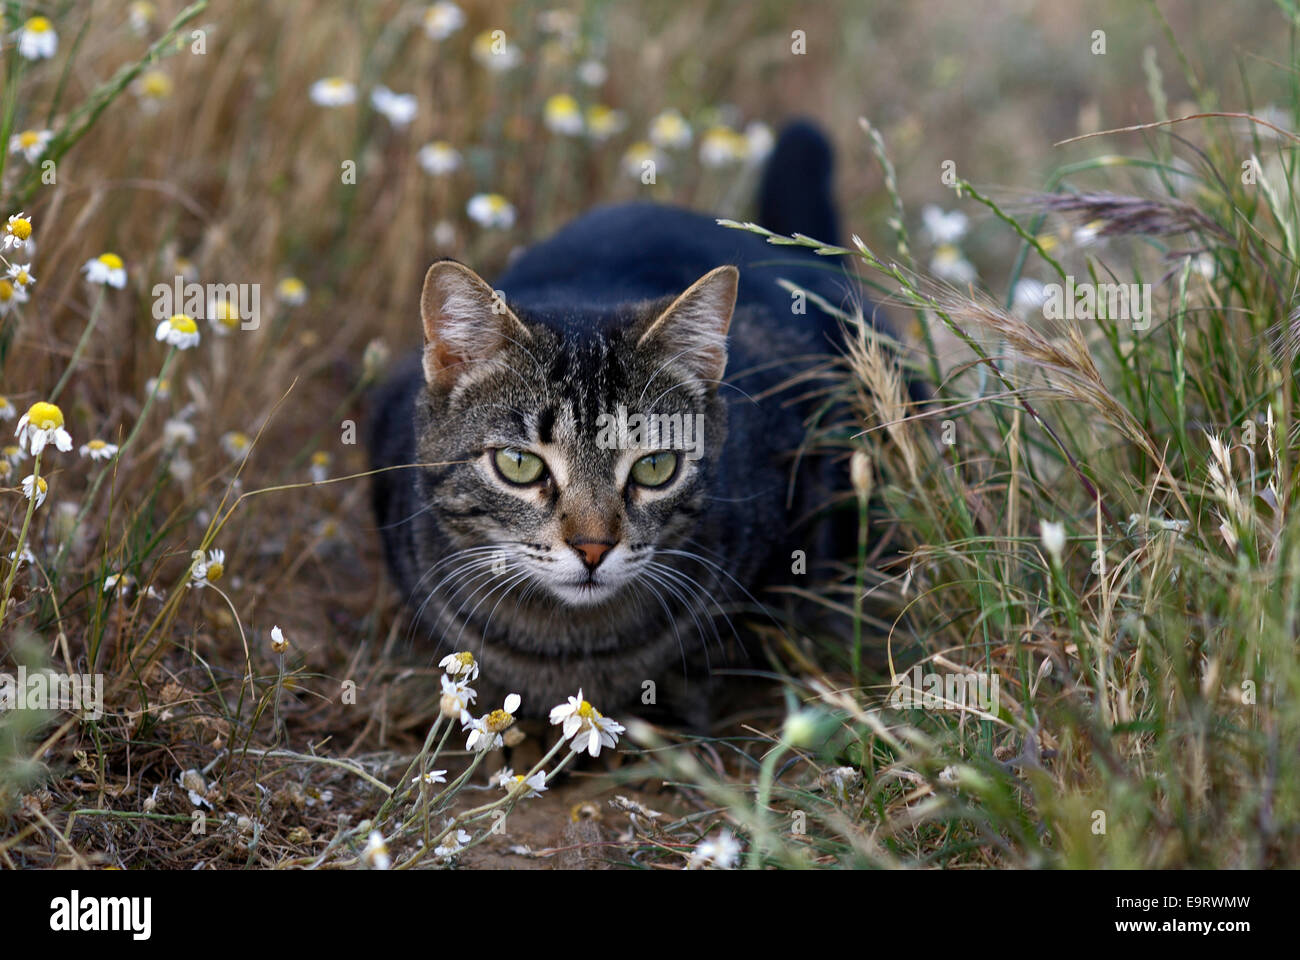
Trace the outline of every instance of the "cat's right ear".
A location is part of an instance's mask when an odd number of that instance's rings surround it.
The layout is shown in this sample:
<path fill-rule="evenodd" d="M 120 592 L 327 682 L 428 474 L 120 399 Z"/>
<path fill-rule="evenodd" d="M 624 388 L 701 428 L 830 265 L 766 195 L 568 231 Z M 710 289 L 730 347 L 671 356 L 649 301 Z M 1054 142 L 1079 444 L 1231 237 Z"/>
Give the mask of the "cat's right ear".
<path fill-rule="evenodd" d="M 528 330 L 506 304 L 504 298 L 471 269 L 453 259 L 434 262 L 427 272 L 421 296 L 421 312 L 425 343 L 423 361 L 426 382 L 431 386 L 448 387 L 463 375 L 473 372 L 478 364 L 491 363 L 509 342 L 525 342 L 531 339 Z"/>

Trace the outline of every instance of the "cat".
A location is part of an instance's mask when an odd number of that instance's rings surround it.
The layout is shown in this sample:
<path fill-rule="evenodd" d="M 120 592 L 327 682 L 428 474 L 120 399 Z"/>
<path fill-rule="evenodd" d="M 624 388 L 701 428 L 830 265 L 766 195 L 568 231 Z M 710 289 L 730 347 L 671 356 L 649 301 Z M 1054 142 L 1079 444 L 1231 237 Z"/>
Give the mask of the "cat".
<path fill-rule="evenodd" d="M 640 203 L 594 209 L 520 255 L 493 286 L 461 263 L 441 259 L 428 269 L 420 301 L 425 348 L 405 360 L 373 397 L 369 428 L 374 504 L 389 571 L 413 611 L 413 629 L 442 653 L 469 649 L 490 689 L 522 694 L 522 715 L 540 716 L 578 691 L 604 712 L 656 700 L 665 689 L 688 701 L 672 708 L 684 715 L 700 708 L 708 688 L 696 682 L 735 636 L 735 617 L 716 617 L 718 606 L 761 603 L 764 587 L 791 581 L 795 550 L 816 551 L 825 538 L 795 523 L 829 496 L 828 458 L 801 451 L 816 389 L 788 381 L 837 354 L 838 321 L 776 283 L 782 277 L 840 307 L 854 294 L 838 266 L 801 248 L 771 246 L 755 234 L 719 226 L 713 218 L 669 206 Z M 831 197 L 832 150 L 815 125 L 797 121 L 784 129 L 767 160 L 758 189 L 759 223 L 781 234 L 802 233 L 833 244 L 840 230 Z"/>

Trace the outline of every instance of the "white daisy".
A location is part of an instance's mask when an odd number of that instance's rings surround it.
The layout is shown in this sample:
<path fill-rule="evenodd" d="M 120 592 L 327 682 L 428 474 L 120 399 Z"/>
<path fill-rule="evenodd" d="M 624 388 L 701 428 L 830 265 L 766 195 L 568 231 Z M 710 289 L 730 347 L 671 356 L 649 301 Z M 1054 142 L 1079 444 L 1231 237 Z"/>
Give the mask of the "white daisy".
<path fill-rule="evenodd" d="M 20 556 L 16 551 L 10 551 L 7 557 L 12 563 L 16 558 L 18 565 L 25 563 L 31 564 L 36 562 L 35 556 L 29 548 L 24 547 Z"/>
<path fill-rule="evenodd" d="M 651 122 L 649 130 L 649 139 L 656 146 L 668 149 L 681 149 L 690 145 L 692 138 L 691 128 L 680 112 L 674 109 L 669 109 L 656 116 Z"/>
<path fill-rule="evenodd" d="M 330 456 L 326 451 L 317 451 L 312 454 L 310 462 L 309 472 L 312 480 L 316 483 L 324 482 L 328 478 L 329 474 Z"/>
<path fill-rule="evenodd" d="M 30 263 L 25 264 L 11 263 L 6 274 L 16 290 L 24 290 L 36 283 L 36 278 L 30 272 Z"/>
<path fill-rule="evenodd" d="M 35 456 L 43 450 L 47 444 L 53 443 L 58 450 L 66 452 L 72 449 L 72 438 L 64 428 L 64 419 L 61 409 L 52 403 L 39 402 L 29 408 L 19 421 L 16 431 L 20 447 Z"/>
<path fill-rule="evenodd" d="M 356 89 L 353 84 L 340 77 L 330 77 L 316 81 L 310 89 L 310 99 L 319 106 L 334 107 L 349 105 L 356 101 Z"/>
<path fill-rule="evenodd" d="M 13 404 L 9 401 L 7 397 L 0 396 L 0 420 L 13 420 L 17 415 L 17 411 Z"/>
<path fill-rule="evenodd" d="M 523 774 L 516 775 L 508 768 L 498 775 L 497 784 L 508 793 L 515 790 L 520 790 L 519 797 L 523 799 L 529 799 L 541 796 L 542 792 L 547 791 L 545 771 L 540 771 L 526 778 Z"/>
<path fill-rule="evenodd" d="M 308 289 L 301 279 L 293 276 L 282 278 L 277 284 L 276 295 L 281 302 L 289 306 L 299 306 L 306 302 L 308 297 Z"/>
<path fill-rule="evenodd" d="M 123 260 L 116 253 L 107 252 L 86 262 L 82 269 L 86 273 L 88 282 L 95 284 L 107 285 L 119 289 L 125 288 L 127 277 Z"/>
<path fill-rule="evenodd" d="M 10 36 L 18 41 L 18 53 L 25 59 L 34 60 L 52 58 L 56 52 L 58 44 L 58 35 L 49 19 L 41 15 L 27 19 L 19 30 Z"/>
<path fill-rule="evenodd" d="M 706 167 L 715 168 L 724 167 L 743 160 L 748 148 L 748 142 L 744 136 L 724 125 L 715 125 L 707 130 L 700 139 L 700 160 Z"/>
<path fill-rule="evenodd" d="M 926 204 L 921 213 L 924 232 L 932 243 L 939 246 L 955 243 L 963 237 L 967 231 L 968 219 L 962 211 L 945 212 L 937 204 Z"/>
<path fill-rule="evenodd" d="M 112 593 L 117 586 L 121 584 L 123 594 L 132 589 L 135 583 L 135 579 L 129 574 L 120 572 L 111 574 L 105 577 L 102 591 L 105 595 Z"/>
<path fill-rule="evenodd" d="M 471 54 L 473 58 L 493 72 L 505 72 L 517 66 L 523 58 L 518 47 L 510 42 L 502 30 L 482 31 L 471 44 Z"/>
<path fill-rule="evenodd" d="M 453 856 L 470 843 L 472 838 L 468 832 L 463 829 L 458 829 L 448 836 L 434 851 L 435 856 L 445 858 Z"/>
<path fill-rule="evenodd" d="M 575 137 L 583 132 L 583 117 L 581 109 L 575 98 L 568 94 L 555 94 L 547 99 L 544 105 L 543 116 L 545 126 L 554 133 Z"/>
<path fill-rule="evenodd" d="M 27 130 L 11 136 L 9 144 L 10 153 L 21 154 L 28 163 L 35 163 L 44 152 L 53 136 L 53 132 L 49 130 Z"/>
<path fill-rule="evenodd" d="M 366 846 L 363 852 L 363 858 L 366 864 L 373 869 L 386 870 L 391 866 L 391 857 L 386 843 L 380 831 L 371 831 L 368 837 Z"/>
<path fill-rule="evenodd" d="M 445 39 L 465 25 L 466 19 L 460 7 L 448 0 L 440 0 L 428 7 L 423 16 L 423 26 L 426 33 L 433 40 L 440 41 Z"/>
<path fill-rule="evenodd" d="M 282 654 L 288 650 L 289 644 L 282 631 L 276 624 L 271 631 L 271 648 L 274 653 L 278 654 Z"/>
<path fill-rule="evenodd" d="M 231 457 L 235 459 L 241 459 L 247 456 L 251 447 L 251 441 L 247 434 L 240 431 L 229 431 L 221 437 L 219 443 L 223 450 Z"/>
<path fill-rule="evenodd" d="M 194 426 L 182 419 L 172 418 L 164 422 L 163 433 L 164 447 L 173 448 L 184 445 L 193 445 L 197 439 L 197 432 Z"/>
<path fill-rule="evenodd" d="M 48 491 L 47 483 L 44 477 L 39 477 L 33 474 L 23 479 L 21 486 L 24 495 L 28 500 L 32 500 L 35 490 L 35 506 L 39 508 L 46 498 Z"/>
<path fill-rule="evenodd" d="M 652 164 L 656 168 L 666 165 L 666 157 L 656 146 L 647 141 L 638 141 L 628 147 L 621 160 L 621 167 L 625 174 L 634 178 L 641 178 L 647 168 L 646 164 Z"/>
<path fill-rule="evenodd" d="M 118 453 L 118 446 L 98 439 L 93 439 L 79 448 L 80 455 L 93 461 L 101 460 L 110 460 Z"/>
<path fill-rule="evenodd" d="M 191 574 L 191 586 L 200 587 L 214 583 L 223 576 L 225 555 L 223 550 L 215 549 L 208 552 L 205 557 L 196 561 Z"/>
<path fill-rule="evenodd" d="M 395 93 L 385 86 L 379 85 L 371 92 L 371 105 L 391 122 L 394 127 L 401 128 L 408 126 L 415 116 L 418 108 L 417 98 L 412 94 L 401 94 Z"/>
<path fill-rule="evenodd" d="M 18 305 L 27 302 L 29 296 L 24 289 L 15 285 L 13 281 L 5 277 L 0 277 L 0 316 L 8 313 Z"/>
<path fill-rule="evenodd" d="M 231 334 L 240 329 L 242 322 L 238 305 L 230 299 L 221 295 L 215 294 L 208 299 L 206 318 L 214 333 L 223 336 Z"/>
<path fill-rule="evenodd" d="M 690 856 L 688 862 L 688 869 L 698 869 L 705 866 L 713 866 L 720 869 L 732 869 L 738 862 L 742 851 L 739 843 L 728 830 L 722 829 L 718 834 L 699 843 Z"/>
<path fill-rule="evenodd" d="M 597 104 L 589 107 L 586 112 L 585 120 L 588 137 L 595 142 L 603 142 L 622 131 L 626 126 L 626 118 L 623 112 L 606 106 Z"/>
<path fill-rule="evenodd" d="M 936 276 L 962 286 L 972 283 L 977 275 L 974 267 L 954 245 L 946 244 L 938 247 L 931 258 L 929 269 Z"/>
<path fill-rule="evenodd" d="M 603 85 L 607 78 L 608 72 L 604 64 L 597 60 L 586 60 L 578 68 L 577 74 L 580 82 L 589 87 L 595 88 Z"/>
<path fill-rule="evenodd" d="M 456 680 L 445 674 L 441 678 L 440 712 L 444 716 L 461 722 L 463 727 L 472 724 L 473 720 L 467 709 L 477 699 L 477 692 L 469 686 L 467 680 Z"/>
<path fill-rule="evenodd" d="M 479 676 L 479 668 L 473 655 L 467 650 L 447 655 L 438 664 L 450 677 L 462 677 L 467 681 L 471 682 Z"/>
<path fill-rule="evenodd" d="M 9 250 L 7 249 L 22 247 L 29 242 L 33 231 L 31 220 L 21 212 L 10 216 L 6 223 L 3 237 L 0 241 L 0 249 Z"/>
<path fill-rule="evenodd" d="M 441 783 L 446 783 L 446 776 L 447 770 L 432 770 L 422 775 L 417 775 L 412 781 L 413 784 L 419 784 L 422 782 L 427 785 L 431 785 Z"/>
<path fill-rule="evenodd" d="M 434 141 L 420 148 L 417 154 L 417 160 L 426 173 L 432 176 L 439 176 L 451 173 L 458 169 L 461 163 L 461 155 L 450 144 L 443 141 Z"/>
<path fill-rule="evenodd" d="M 194 319 L 185 314 L 175 314 L 159 323 L 155 336 L 157 340 L 162 341 L 182 350 L 197 346 L 200 340 L 200 334 Z M 165 398 L 166 394 L 161 388 L 158 395 Z M 151 380 L 149 384 L 157 384 L 157 380 Z M 152 389 L 148 384 L 146 389 Z"/>
<path fill-rule="evenodd" d="M 462 729 L 470 730 L 465 749 L 481 752 L 499 748 L 503 745 L 502 733 L 514 723 L 513 715 L 521 703 L 521 696 L 512 693 L 505 698 L 504 707 L 471 722 Z"/>
<path fill-rule="evenodd" d="M 757 164 L 764 160 L 770 153 L 775 143 L 775 137 L 770 127 L 766 124 L 755 120 L 747 125 L 744 132 L 744 137 L 747 143 L 745 158 L 747 163 L 751 165 Z"/>
<path fill-rule="evenodd" d="M 494 193 L 480 193 L 471 198 L 467 206 L 468 215 L 482 226 L 508 229 L 513 226 L 515 219 L 515 209 L 504 196 Z"/>
<path fill-rule="evenodd" d="M 591 757 L 597 756 L 603 747 L 614 748 L 617 744 L 618 736 L 626 730 L 622 725 L 605 717 L 584 699 L 581 689 L 576 697 L 569 697 L 568 702 L 552 709 L 549 716 L 552 724 L 562 724 L 562 737 L 566 740 L 572 739 L 571 748 L 575 753 L 585 749 Z"/>

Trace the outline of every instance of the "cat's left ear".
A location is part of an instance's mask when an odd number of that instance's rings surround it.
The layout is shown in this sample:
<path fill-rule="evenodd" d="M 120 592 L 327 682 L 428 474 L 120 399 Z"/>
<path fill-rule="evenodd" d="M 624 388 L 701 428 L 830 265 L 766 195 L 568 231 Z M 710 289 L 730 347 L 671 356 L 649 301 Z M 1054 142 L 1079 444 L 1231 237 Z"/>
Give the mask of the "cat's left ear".
<path fill-rule="evenodd" d="M 726 338 L 737 299 L 739 272 L 735 266 L 723 266 L 712 270 L 692 285 L 666 308 L 640 337 L 637 343 L 638 349 L 653 344 L 686 367 L 699 379 L 715 390 L 724 373 L 727 359 Z"/>
<path fill-rule="evenodd" d="M 427 384 L 447 387 L 479 365 L 495 362 L 509 342 L 524 343 L 531 339 L 530 333 L 505 303 L 504 298 L 471 269 L 453 260 L 445 259 L 434 263 L 427 272 L 421 296 L 421 310 L 425 339 L 423 363 Z"/>

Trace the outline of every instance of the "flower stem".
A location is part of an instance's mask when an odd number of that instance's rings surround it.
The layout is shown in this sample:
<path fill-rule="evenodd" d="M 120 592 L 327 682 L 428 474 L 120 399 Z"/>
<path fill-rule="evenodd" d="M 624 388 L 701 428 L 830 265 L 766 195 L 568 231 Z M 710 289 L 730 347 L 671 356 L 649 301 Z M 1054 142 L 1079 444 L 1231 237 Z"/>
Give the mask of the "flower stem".
<path fill-rule="evenodd" d="M 42 453 L 37 453 L 34 461 L 33 472 L 32 495 L 29 499 L 29 503 L 19 535 L 18 541 L 4 587 L 3 596 L 0 600 L 0 623 L 3 623 L 12 588 L 18 568 L 22 561 L 22 555 L 36 503 L 40 476 L 39 470 Z"/>
<path fill-rule="evenodd" d="M 98 293 L 92 308 L 89 320 L 77 344 L 67 367 L 54 388 L 49 398 L 49 402 L 54 403 L 75 369 L 92 332 L 96 325 L 104 298 L 105 287 L 100 285 Z"/>

